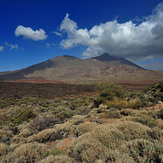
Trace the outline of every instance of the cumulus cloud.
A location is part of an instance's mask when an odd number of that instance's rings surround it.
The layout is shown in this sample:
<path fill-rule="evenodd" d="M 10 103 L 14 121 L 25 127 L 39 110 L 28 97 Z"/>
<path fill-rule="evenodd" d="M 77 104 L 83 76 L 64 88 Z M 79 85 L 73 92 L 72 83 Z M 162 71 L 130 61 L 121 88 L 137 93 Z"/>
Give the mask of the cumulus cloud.
<path fill-rule="evenodd" d="M 67 33 L 67 39 L 62 40 L 60 44 L 66 49 L 68 49 L 78 45 L 79 44 L 84 45 L 89 47 L 86 50 L 83 54 L 84 57 L 91 57 L 100 55 L 105 52 L 107 52 L 112 55 L 117 56 L 124 57 L 133 61 L 138 62 L 149 59 L 155 59 L 163 56 L 163 44 L 162 46 L 163 40 L 163 3 L 160 3 L 153 11 L 151 15 L 145 18 L 141 23 L 137 24 L 133 23 L 133 21 L 130 21 L 119 24 L 117 20 L 109 21 L 108 22 L 93 26 L 89 31 L 87 28 L 81 29 L 78 28 L 77 23 L 69 18 L 69 14 L 66 15 L 60 26 L 60 31 Z"/>
<path fill-rule="evenodd" d="M 19 50 L 19 48 L 17 44 L 13 45 L 14 44 L 8 44 L 6 41 L 5 44 L 6 45 L 11 48 L 10 49 L 10 50 L 14 49 Z"/>
<path fill-rule="evenodd" d="M 24 39 L 30 39 L 36 41 L 41 40 L 45 40 L 48 36 L 46 35 L 44 30 L 42 29 L 40 29 L 35 31 L 29 27 L 26 27 L 28 28 L 21 26 L 23 25 L 19 25 L 16 29 L 15 31 L 15 35 L 18 36 L 22 35 Z"/>
<path fill-rule="evenodd" d="M 86 28 L 84 29 L 78 29 L 77 24 L 77 23 L 70 19 L 69 18 L 69 14 L 66 14 L 66 16 L 63 21 L 62 21 L 60 26 L 60 30 L 66 32 L 68 36 L 68 39 L 64 40 L 62 40 L 60 44 L 66 49 L 72 48 L 73 47 L 79 44 L 86 45 L 90 44 L 89 43 L 90 38 L 88 30 Z"/>
<path fill-rule="evenodd" d="M 0 52 L 4 50 L 4 47 L 2 46 L 0 46 Z"/>

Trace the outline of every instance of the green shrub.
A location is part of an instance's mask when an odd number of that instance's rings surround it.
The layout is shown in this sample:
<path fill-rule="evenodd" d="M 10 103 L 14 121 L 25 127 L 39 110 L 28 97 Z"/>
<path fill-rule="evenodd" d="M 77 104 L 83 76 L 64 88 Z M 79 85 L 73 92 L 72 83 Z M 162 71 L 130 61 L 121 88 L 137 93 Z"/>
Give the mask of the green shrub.
<path fill-rule="evenodd" d="M 98 84 L 97 84 L 96 88 L 100 93 L 100 95 L 96 98 L 94 102 L 95 102 L 96 107 L 98 107 L 101 103 L 105 103 L 107 99 L 107 101 L 112 101 L 115 97 L 118 98 L 122 99 L 124 97 L 125 93 L 122 87 L 118 85 L 116 85 L 113 83 L 100 83 Z"/>
<path fill-rule="evenodd" d="M 106 97 L 108 101 L 109 100 L 113 100 L 114 97 L 123 98 L 124 96 L 124 91 L 122 87 L 118 85 L 116 85 L 113 83 L 101 83 L 97 84 L 96 88 L 99 92 L 100 91 L 101 94 L 99 95 L 102 97 Z"/>
<path fill-rule="evenodd" d="M 72 110 L 68 111 L 62 111 L 55 115 L 55 117 L 59 117 L 61 119 L 68 118 L 72 117 L 75 113 L 75 111 L 70 111 Z"/>
<path fill-rule="evenodd" d="M 12 118 L 12 121 L 15 123 L 21 123 L 25 121 L 27 121 L 27 122 L 31 119 L 33 119 L 37 116 L 35 112 L 34 114 L 34 111 L 31 109 L 24 109 L 20 110 L 16 111 L 16 112 Z"/>
<path fill-rule="evenodd" d="M 55 156 L 56 155 L 64 155 L 66 152 L 63 150 L 59 148 L 53 148 L 55 149 L 51 149 L 49 152 L 49 154 L 51 154 Z"/>
<path fill-rule="evenodd" d="M 138 122 L 151 128 L 155 127 L 156 125 L 157 127 L 157 121 L 153 118 L 152 117 L 143 115 L 142 117 L 135 117 L 134 116 L 133 121 Z"/>
<path fill-rule="evenodd" d="M 59 148 L 55 148 L 53 149 L 47 150 L 44 154 L 43 156 L 45 157 L 49 156 L 47 157 L 51 156 L 64 155 L 67 153 L 63 150 Z M 54 156 L 52 161 L 54 161 L 55 157 L 54 159 Z M 43 161 L 42 159 L 41 163 Z"/>
<path fill-rule="evenodd" d="M 86 96 L 82 97 L 82 98 L 71 101 L 70 102 L 70 106 L 72 110 L 76 109 L 82 106 L 88 106 L 92 101 L 92 99 Z"/>

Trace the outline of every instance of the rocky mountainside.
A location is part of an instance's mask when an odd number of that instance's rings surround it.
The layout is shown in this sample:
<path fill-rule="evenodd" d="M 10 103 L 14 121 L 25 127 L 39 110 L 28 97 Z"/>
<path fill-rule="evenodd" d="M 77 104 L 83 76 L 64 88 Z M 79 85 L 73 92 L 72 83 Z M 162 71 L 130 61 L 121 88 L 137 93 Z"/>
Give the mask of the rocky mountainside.
<path fill-rule="evenodd" d="M 119 58 L 111 56 L 105 52 L 103 55 L 89 59 L 81 59 L 74 57 L 65 55 L 63 56 L 55 57 L 51 59 L 44 62 L 33 65 L 23 69 L 11 72 L 0 73 L 0 81 L 10 80 L 31 79 L 44 80 L 48 80 L 68 82 L 89 82 L 106 81 L 127 82 L 125 81 L 136 82 L 148 82 L 152 83 L 158 81 L 163 80 L 163 71 L 156 71 L 148 70 L 144 69 L 137 65 L 123 58 Z"/>

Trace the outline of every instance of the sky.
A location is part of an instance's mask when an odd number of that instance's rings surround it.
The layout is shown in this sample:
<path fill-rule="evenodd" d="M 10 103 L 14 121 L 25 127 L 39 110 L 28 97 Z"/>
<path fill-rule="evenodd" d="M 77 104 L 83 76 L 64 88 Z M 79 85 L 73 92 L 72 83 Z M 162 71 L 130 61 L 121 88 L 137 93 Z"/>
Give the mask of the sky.
<path fill-rule="evenodd" d="M 89 0 L 0 0 L 0 72 L 5 71 L 11 71 L 21 69 L 47 60 L 62 55 L 69 55 L 81 58 L 89 58 L 101 55 L 106 52 L 113 56 L 123 57 L 145 68 L 153 70 L 163 70 L 163 1 L 159 0 Z"/>

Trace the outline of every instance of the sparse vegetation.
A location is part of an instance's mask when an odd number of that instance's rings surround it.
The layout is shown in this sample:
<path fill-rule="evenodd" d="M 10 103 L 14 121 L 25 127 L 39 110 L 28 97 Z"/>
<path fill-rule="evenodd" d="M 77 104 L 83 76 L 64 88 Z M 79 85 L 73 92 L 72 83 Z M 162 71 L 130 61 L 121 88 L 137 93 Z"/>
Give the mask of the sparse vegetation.
<path fill-rule="evenodd" d="M 73 95 L 62 98 L 48 99 L 44 99 L 33 97 L 21 97 L 23 98 L 8 97 L 0 100 L 0 155 L 2 163 L 17 162 L 47 163 L 56 162 L 60 163 L 65 162 L 72 163 L 76 161 L 92 163 L 93 162 L 113 162 L 117 163 L 122 162 L 140 163 L 144 162 L 149 163 L 154 162 L 159 163 L 163 162 L 163 95 L 162 97 L 163 89 L 162 82 L 153 84 L 151 87 L 138 91 L 124 91 L 121 86 L 110 83 L 100 83 L 96 86 L 100 94 L 93 97 L 78 95 Z"/>

